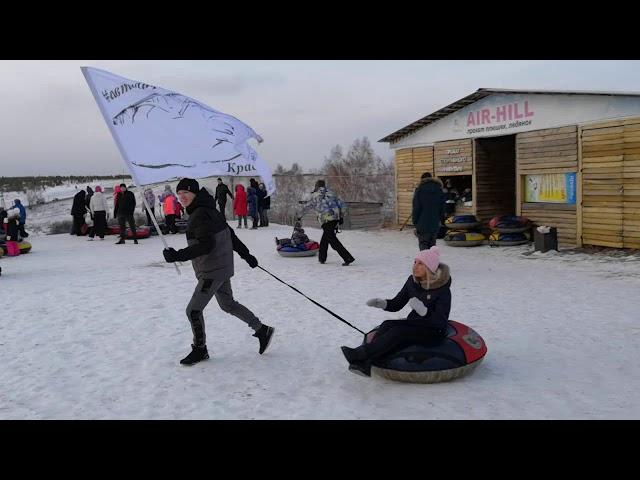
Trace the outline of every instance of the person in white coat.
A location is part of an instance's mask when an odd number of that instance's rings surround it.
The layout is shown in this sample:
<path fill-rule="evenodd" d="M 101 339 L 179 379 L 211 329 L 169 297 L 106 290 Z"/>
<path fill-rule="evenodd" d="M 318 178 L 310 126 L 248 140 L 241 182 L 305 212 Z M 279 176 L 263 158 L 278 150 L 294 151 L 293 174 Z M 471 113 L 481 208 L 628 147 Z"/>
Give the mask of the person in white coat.
<path fill-rule="evenodd" d="M 108 213 L 107 204 L 101 186 L 96 186 L 94 195 L 91 198 L 89 206 L 94 220 L 94 227 L 89 235 L 89 239 L 91 242 L 96 234 L 103 241 L 107 226 Z"/>

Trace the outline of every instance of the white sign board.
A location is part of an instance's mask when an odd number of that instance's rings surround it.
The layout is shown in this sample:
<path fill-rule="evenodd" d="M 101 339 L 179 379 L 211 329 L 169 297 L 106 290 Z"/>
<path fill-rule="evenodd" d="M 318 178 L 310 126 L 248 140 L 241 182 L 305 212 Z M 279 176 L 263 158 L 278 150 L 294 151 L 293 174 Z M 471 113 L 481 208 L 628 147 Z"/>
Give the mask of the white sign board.
<path fill-rule="evenodd" d="M 492 94 L 449 115 L 391 144 L 391 148 L 405 148 L 432 144 L 439 141 L 465 138 L 484 137 L 514 134 L 522 132 L 578 124 L 621 117 L 640 115 L 640 96 L 584 95 L 549 94 Z"/>

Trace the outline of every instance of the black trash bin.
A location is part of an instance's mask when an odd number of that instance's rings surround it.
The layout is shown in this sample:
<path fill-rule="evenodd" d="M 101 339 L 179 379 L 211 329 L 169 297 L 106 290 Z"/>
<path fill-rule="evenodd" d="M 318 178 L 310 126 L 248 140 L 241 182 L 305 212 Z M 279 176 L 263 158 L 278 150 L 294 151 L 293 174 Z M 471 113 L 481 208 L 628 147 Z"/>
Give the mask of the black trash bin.
<path fill-rule="evenodd" d="M 540 233 L 535 227 L 534 232 L 534 247 L 535 251 L 539 251 L 543 253 L 550 250 L 554 250 L 558 251 L 557 231 L 557 227 L 550 227 L 549 233 Z"/>

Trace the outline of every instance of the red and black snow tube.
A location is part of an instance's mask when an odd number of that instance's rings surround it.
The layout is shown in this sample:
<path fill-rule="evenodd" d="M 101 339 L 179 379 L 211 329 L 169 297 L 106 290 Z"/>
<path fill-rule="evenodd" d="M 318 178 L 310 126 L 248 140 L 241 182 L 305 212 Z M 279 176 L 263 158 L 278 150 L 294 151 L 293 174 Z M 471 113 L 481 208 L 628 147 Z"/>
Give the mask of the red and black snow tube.
<path fill-rule="evenodd" d="M 141 226 L 136 228 L 136 239 L 143 239 L 149 237 L 151 233 L 151 229 L 145 226 Z M 107 226 L 107 234 L 116 235 L 120 235 L 120 230 L 121 232 L 120 226 L 117 225 L 113 226 Z M 133 235 L 131 229 L 127 227 L 126 234 L 126 239 L 133 239 Z"/>
<path fill-rule="evenodd" d="M 511 215 L 494 216 L 489 222 L 489 227 L 500 233 L 520 233 L 524 232 L 530 228 L 530 221 L 526 217 Z"/>
<path fill-rule="evenodd" d="M 141 239 L 148 238 L 150 235 L 151 231 L 149 227 L 142 226 L 136 228 L 136 234 L 135 238 L 137 239 Z M 133 239 L 134 237 L 130 228 L 127 228 L 126 233 L 126 238 L 129 239 Z"/>
<path fill-rule="evenodd" d="M 119 235 L 120 233 L 120 229 L 119 225 L 108 225 L 106 229 L 106 234 L 109 235 Z"/>
<path fill-rule="evenodd" d="M 417 344 L 403 348 L 376 360 L 372 365 L 372 371 L 385 378 L 396 381 L 412 383 L 435 383 L 449 381 L 471 373 L 483 360 L 487 352 L 487 348 L 483 339 L 471 328 L 461 323 L 450 320 L 446 337 L 442 342 L 432 345 L 426 345 Z M 378 327 L 365 335 L 365 344 L 372 339 Z"/>

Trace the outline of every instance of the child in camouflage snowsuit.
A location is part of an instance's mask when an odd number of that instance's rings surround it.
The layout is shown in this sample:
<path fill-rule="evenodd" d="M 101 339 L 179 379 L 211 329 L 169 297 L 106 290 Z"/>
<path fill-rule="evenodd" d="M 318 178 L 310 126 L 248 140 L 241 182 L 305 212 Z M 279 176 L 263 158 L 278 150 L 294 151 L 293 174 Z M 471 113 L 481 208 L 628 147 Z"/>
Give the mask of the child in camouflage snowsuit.
<path fill-rule="evenodd" d="M 311 241 L 310 240 L 309 237 L 305 234 L 304 229 L 301 228 L 301 224 L 299 221 L 295 221 L 293 232 L 291 238 L 287 238 L 279 239 L 276 236 L 276 245 L 281 246 L 292 246 L 297 247 Z"/>

